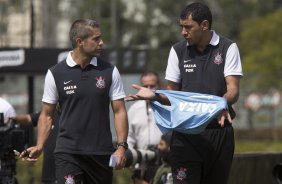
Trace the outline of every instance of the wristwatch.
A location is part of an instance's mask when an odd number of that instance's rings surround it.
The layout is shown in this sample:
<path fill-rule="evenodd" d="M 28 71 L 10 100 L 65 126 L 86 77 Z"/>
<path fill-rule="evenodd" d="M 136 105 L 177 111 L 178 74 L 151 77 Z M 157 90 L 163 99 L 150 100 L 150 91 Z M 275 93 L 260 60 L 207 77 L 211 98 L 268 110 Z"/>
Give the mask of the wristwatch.
<path fill-rule="evenodd" d="M 125 150 L 129 149 L 128 148 L 128 143 L 124 141 L 125 142 L 121 142 L 117 143 L 117 148 L 120 146 L 124 147 Z"/>

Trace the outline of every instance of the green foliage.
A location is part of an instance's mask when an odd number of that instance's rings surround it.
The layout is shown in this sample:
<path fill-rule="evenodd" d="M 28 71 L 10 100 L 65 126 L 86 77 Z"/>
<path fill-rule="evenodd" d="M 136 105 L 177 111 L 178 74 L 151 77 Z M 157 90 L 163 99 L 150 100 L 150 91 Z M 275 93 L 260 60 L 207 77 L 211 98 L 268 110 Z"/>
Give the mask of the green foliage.
<path fill-rule="evenodd" d="M 139 6 L 133 5 L 133 1 L 117 0 L 104 1 L 100 0 L 83 0 L 74 2 L 78 12 L 73 14 L 74 17 L 92 18 L 99 21 L 103 30 L 103 39 L 107 45 L 117 47 L 133 47 L 137 45 L 147 45 L 150 49 L 149 62 L 148 69 L 164 72 L 169 50 L 172 44 L 182 39 L 177 21 L 179 17 L 180 12 L 187 4 L 193 1 L 177 1 L 169 0 L 165 1 L 159 0 L 143 0 L 137 1 Z M 235 40 L 241 31 L 243 20 L 247 18 L 257 17 L 261 15 L 264 15 L 276 9 L 278 4 L 276 0 L 270 0 L 266 3 L 262 0 L 247 1 L 243 0 L 218 0 L 214 1 L 198 0 L 209 5 L 213 13 L 213 29 L 217 30 L 217 32 Z M 116 13 L 112 13 L 113 9 L 112 4 L 114 1 L 116 5 L 115 7 Z M 114 21 L 116 25 L 113 25 Z"/>
<path fill-rule="evenodd" d="M 243 28 L 240 35 L 238 44 L 242 55 L 242 60 L 245 77 L 248 78 L 245 85 L 248 86 L 249 91 L 255 90 L 260 91 L 266 91 L 271 88 L 280 89 L 282 88 L 282 84 L 277 80 L 282 78 L 282 56 L 281 47 L 282 43 L 281 32 L 280 28 L 282 24 L 282 10 L 280 9 L 266 16 L 254 19 L 246 20 L 243 25 Z"/>

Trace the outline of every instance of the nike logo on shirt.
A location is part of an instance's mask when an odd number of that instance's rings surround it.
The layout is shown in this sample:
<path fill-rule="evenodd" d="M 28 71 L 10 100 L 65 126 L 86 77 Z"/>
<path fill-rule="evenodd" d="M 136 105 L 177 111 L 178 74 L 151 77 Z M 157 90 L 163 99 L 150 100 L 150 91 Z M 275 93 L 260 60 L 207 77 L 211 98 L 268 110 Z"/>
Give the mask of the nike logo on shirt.
<path fill-rule="evenodd" d="M 184 63 L 190 62 L 192 60 L 184 60 Z"/>
<path fill-rule="evenodd" d="M 73 80 L 69 80 L 69 81 L 64 82 L 64 84 L 67 84 Z"/>

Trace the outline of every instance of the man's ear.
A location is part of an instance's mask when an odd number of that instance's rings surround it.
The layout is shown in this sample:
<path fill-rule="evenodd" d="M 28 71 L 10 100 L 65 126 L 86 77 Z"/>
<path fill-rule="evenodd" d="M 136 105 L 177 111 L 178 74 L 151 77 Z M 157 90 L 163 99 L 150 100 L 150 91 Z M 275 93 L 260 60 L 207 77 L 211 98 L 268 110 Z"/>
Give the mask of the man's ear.
<path fill-rule="evenodd" d="M 202 30 L 204 31 L 205 30 L 209 30 L 209 22 L 207 20 L 203 20 L 205 21 L 202 21 L 200 25 Z"/>
<path fill-rule="evenodd" d="M 82 42 L 83 42 L 81 38 L 77 38 L 76 40 L 77 46 L 81 46 Z"/>

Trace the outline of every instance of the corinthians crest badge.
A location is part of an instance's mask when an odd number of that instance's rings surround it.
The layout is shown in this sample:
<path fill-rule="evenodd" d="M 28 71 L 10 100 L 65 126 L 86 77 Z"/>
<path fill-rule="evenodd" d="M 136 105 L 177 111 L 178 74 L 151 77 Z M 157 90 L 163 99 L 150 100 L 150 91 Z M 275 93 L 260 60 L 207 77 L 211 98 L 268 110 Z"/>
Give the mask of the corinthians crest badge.
<path fill-rule="evenodd" d="M 177 170 L 177 177 L 176 175 L 177 180 L 181 180 L 182 181 L 186 179 L 187 178 L 187 174 L 186 173 L 187 169 L 186 168 L 182 168 L 182 167 L 178 169 Z"/>
<path fill-rule="evenodd" d="M 214 63 L 218 65 L 222 64 L 223 62 L 222 53 L 217 52 L 215 55 L 214 59 Z"/>
<path fill-rule="evenodd" d="M 75 184 L 74 177 L 75 176 L 69 175 L 68 175 L 64 177 L 66 180 L 65 184 Z"/>
<path fill-rule="evenodd" d="M 102 89 L 103 87 L 104 89 L 106 85 L 105 84 L 105 79 L 101 76 L 97 77 L 96 76 L 97 84 L 96 82 L 96 87 Z"/>

